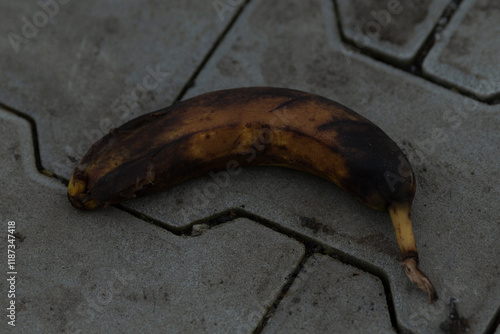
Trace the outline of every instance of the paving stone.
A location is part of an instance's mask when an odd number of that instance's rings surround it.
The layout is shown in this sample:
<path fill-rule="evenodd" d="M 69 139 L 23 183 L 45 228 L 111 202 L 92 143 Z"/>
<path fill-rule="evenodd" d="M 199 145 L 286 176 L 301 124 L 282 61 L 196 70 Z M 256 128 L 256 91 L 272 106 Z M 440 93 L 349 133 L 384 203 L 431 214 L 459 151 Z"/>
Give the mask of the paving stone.
<path fill-rule="evenodd" d="M 353 1 L 345 0 L 337 0 L 340 22 L 344 36 L 357 47 L 364 50 L 368 50 L 385 58 L 389 61 L 408 66 L 415 58 L 417 53 L 432 30 L 450 1 L 446 0 L 425 0 L 421 1 L 403 0 L 378 0 L 374 1 L 364 0 Z"/>
<path fill-rule="evenodd" d="M 325 255 L 314 254 L 306 263 L 262 333 L 384 333 L 395 332 L 392 328 L 383 286 L 377 278 L 354 267 L 344 264 Z"/>
<path fill-rule="evenodd" d="M 463 331 L 483 333 L 500 306 L 498 224 L 499 190 L 492 181 L 499 178 L 498 146 L 499 106 L 487 106 L 353 53 L 340 42 L 331 0 L 269 2 L 253 0 L 208 63 L 187 96 L 219 88 L 253 85 L 275 85 L 306 90 L 335 99 L 367 116 L 382 127 L 407 153 L 417 174 L 418 189 L 412 217 L 424 271 L 431 277 L 441 298 L 435 305 L 428 305 L 423 294 L 408 283 L 398 264 L 399 256 L 387 214 L 371 211 L 331 184 L 313 176 L 277 168 L 246 168 L 207 200 L 198 194 L 213 180 L 209 177 L 188 182 L 162 194 L 130 202 L 130 206 L 161 220 L 172 227 L 183 226 L 228 208 L 239 207 L 349 256 L 357 265 L 379 270 L 390 283 L 399 330 L 430 334 L 459 324 Z M 68 325 L 105 332 L 114 324 L 132 332 L 157 328 L 159 321 L 166 328 L 214 332 L 216 322 L 230 332 L 247 332 L 254 327 L 303 252 L 295 250 L 284 265 L 272 255 L 289 253 L 297 243 L 264 228 L 241 220 L 206 232 L 201 227 L 201 237 L 183 239 L 112 208 L 91 214 L 76 211 L 66 203 L 63 186 L 35 172 L 31 140 L 13 141 L 13 128 L 19 130 L 19 138 L 30 138 L 27 124 L 2 112 L 2 162 L 1 176 L 3 200 L 0 206 L 0 221 L 15 219 L 26 240 L 17 244 L 20 266 L 18 324 L 43 332 L 61 331 Z M 68 171 L 66 157 L 45 153 L 51 142 L 68 149 L 66 155 L 76 154 L 75 146 L 83 132 L 95 134 L 101 120 L 101 114 L 89 115 L 97 125 L 86 128 L 86 110 L 108 110 L 121 93 L 129 94 L 147 73 L 146 66 L 154 67 L 162 58 L 146 47 L 149 63 L 138 66 L 129 45 L 149 45 L 157 29 L 139 26 L 135 36 L 130 28 L 121 30 L 123 39 L 102 33 L 105 19 L 81 19 L 91 6 L 97 13 L 103 7 L 70 2 L 16 55 L 9 54 L 1 59 L 0 100 L 34 116 L 41 138 L 43 163 Z M 1 33 L 22 30 L 18 3 L 1 4 L 6 19 L 0 23 Z M 192 57 L 203 57 L 185 46 L 167 50 L 191 50 L 190 60 L 176 65 L 180 88 L 197 63 Z M 140 100 L 141 112 L 172 99 L 170 87 L 161 86 L 154 100 Z M 194 10 L 175 12 L 182 28 L 201 21 Z M 81 30 L 56 28 L 60 22 L 76 21 L 91 37 L 71 41 Z M 209 285 L 230 274 L 246 283 L 242 288 Z M 271 240 L 257 255 L 256 263 L 249 262 L 256 240 Z M 242 243 L 240 223 L 249 226 L 250 240 Z M 131 44 L 107 43 L 109 38 L 123 41 L 126 32 Z M 275 272 L 275 267 L 282 268 L 270 283 L 261 277 Z M 76 110 L 80 118 L 76 120 L 60 110 Z M 0 40 L 2 49 L 12 50 L 7 38 Z M 62 10 L 74 6 L 71 17 L 64 17 Z M 28 18 L 40 10 L 33 2 Z M 205 6 L 221 23 L 211 4 Z M 104 70 L 121 60 L 110 74 Z M 137 69 L 127 78 L 128 65 Z M 181 312 L 193 305 L 195 313 Z M 203 4 L 182 2 L 191 8 Z M 274 246 L 276 237 L 286 246 Z M 118 75 L 122 83 L 106 85 L 114 81 Z M 216 270 L 203 271 L 215 263 Z M 249 288 L 249 277 L 257 279 Z M 454 308 L 458 317 L 449 317 Z M 133 327 L 137 323 L 151 328 Z M 231 242 L 219 241 L 226 236 Z M 235 246 L 233 237 L 241 241 Z"/>
<path fill-rule="evenodd" d="M 146 2 L 105 0 L 101 1 L 86 1 L 49 0 L 28 2 L 4 1 L 0 4 L 2 19 L 0 23 L 0 48 L 2 55 L 0 62 L 0 101 L 28 114 L 37 121 L 41 158 L 44 167 L 68 178 L 76 164 L 94 141 L 98 139 L 112 128 L 140 114 L 162 108 L 170 104 L 183 87 L 237 10 L 236 2 L 221 8 L 214 6 L 213 1 L 158 1 Z M 52 4 L 46 8 L 40 4 Z"/>
<path fill-rule="evenodd" d="M 30 129 L 25 121 L 0 109 L 0 158 L 3 164 L 0 171 L 2 192 L 10 195 L 0 200 L 0 220 L 2 224 L 3 248 L 6 244 L 7 221 L 15 221 L 15 229 L 25 239 L 16 241 L 16 330 L 26 333 L 86 332 L 103 333 L 123 333 L 156 332 L 160 329 L 165 332 L 250 332 L 258 323 L 304 255 L 303 244 L 246 219 L 240 219 L 208 230 L 196 237 L 181 237 L 147 223 L 114 208 L 93 213 L 76 210 L 67 201 L 63 185 L 36 172 L 33 161 L 33 149 L 30 145 Z M 5 278 L 0 285 L 2 291 L 9 291 Z M 6 292 L 2 297 L 2 305 L 9 305 L 8 297 Z M 2 261 L 2 272 L 7 273 L 7 261 Z"/>
<path fill-rule="evenodd" d="M 301 89 L 331 98 L 355 110 L 375 122 L 405 151 L 413 165 L 418 183 L 412 218 L 423 271 L 432 279 L 441 298 L 436 304 L 429 305 L 424 294 L 409 283 L 399 264 L 400 259 L 389 215 L 365 207 L 339 188 L 314 176 L 278 168 L 243 168 L 241 174 L 220 185 L 216 192 L 203 192 L 215 181 L 208 177 L 193 180 L 156 195 L 128 202 L 128 206 L 175 227 L 183 226 L 230 208 L 241 208 L 346 254 L 362 266 L 376 268 L 387 276 L 393 297 L 398 324 L 401 330 L 435 334 L 448 319 L 450 298 L 456 298 L 460 317 L 467 320 L 472 332 L 483 332 L 498 308 L 500 291 L 498 260 L 500 228 L 497 212 L 500 190 L 490 182 L 499 177 L 499 162 L 496 158 L 500 139 L 497 131 L 500 126 L 499 107 L 485 105 L 411 75 L 344 49 L 336 32 L 331 1 L 317 1 L 305 3 L 298 1 L 252 1 L 196 80 L 196 84 L 186 96 L 192 96 L 212 90 L 241 86 L 266 85 Z M 307 29 L 295 29 L 303 25 Z"/>
<path fill-rule="evenodd" d="M 500 52 L 500 28 L 498 24 L 500 17 L 500 2 L 492 0 L 465 0 L 449 24 L 428 54 L 423 64 L 424 73 L 438 81 L 444 82 L 476 96 L 481 99 L 490 99 L 500 94 L 500 82 L 498 78 L 500 74 L 500 70 L 497 65 Z"/>

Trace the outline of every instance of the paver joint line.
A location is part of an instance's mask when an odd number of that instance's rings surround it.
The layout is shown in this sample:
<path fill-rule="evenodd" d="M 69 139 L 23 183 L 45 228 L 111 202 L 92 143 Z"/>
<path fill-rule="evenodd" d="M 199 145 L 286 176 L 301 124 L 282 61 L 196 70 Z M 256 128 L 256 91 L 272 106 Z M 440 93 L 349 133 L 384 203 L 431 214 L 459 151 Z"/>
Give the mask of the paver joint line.
<path fill-rule="evenodd" d="M 311 239 L 306 236 L 284 228 L 278 224 L 265 219 L 240 208 L 231 208 L 209 217 L 199 220 L 193 222 L 181 230 L 174 229 L 166 224 L 122 206 L 119 203 L 116 207 L 136 217 L 170 232 L 176 235 L 180 235 L 189 237 L 193 235 L 193 225 L 204 224 L 211 228 L 228 223 L 238 218 L 246 218 L 257 223 L 296 240 L 303 244 L 306 248 L 306 252 L 296 269 L 292 272 L 283 288 L 263 317 L 256 330 L 255 333 L 260 333 L 264 328 L 292 284 L 302 269 L 305 262 L 316 253 L 320 254 L 324 254 L 376 276 L 383 284 L 390 320 L 395 331 L 399 333 L 399 328 L 392 299 L 392 295 L 386 275 L 378 269 L 354 259 L 340 251 L 319 243 L 315 240 Z"/>
<path fill-rule="evenodd" d="M 338 2 L 334 0 L 334 6 L 337 19 L 337 24 L 340 37 L 343 43 L 360 53 L 372 59 L 394 67 L 432 83 L 453 91 L 458 94 L 471 98 L 487 105 L 495 105 L 500 103 L 500 96 L 494 96 L 490 98 L 483 99 L 472 93 L 464 90 L 451 84 L 425 74 L 422 68 L 425 59 L 430 50 L 434 47 L 436 34 L 445 29 L 456 12 L 458 11 L 463 0 L 452 0 L 449 5 L 445 8 L 433 27 L 429 34 L 418 51 L 413 61 L 406 65 L 401 65 L 374 51 L 368 48 L 361 48 L 357 46 L 355 42 L 350 41 L 345 35 L 341 22 L 339 18 Z"/>
<path fill-rule="evenodd" d="M 195 83 L 197 77 L 213 54 L 218 48 L 226 36 L 230 31 L 244 10 L 247 5 L 251 0 L 244 0 L 241 6 L 237 10 L 235 14 L 229 23 L 226 27 L 221 33 L 198 66 L 186 83 L 182 88 L 177 96 L 174 100 L 174 103 L 181 101 L 187 92 Z"/>
<path fill-rule="evenodd" d="M 496 159 L 499 97 L 495 63 L 495 20 L 500 10 L 496 0 L 423 0 L 417 14 L 428 10 L 420 22 L 406 13 L 396 14 L 388 7 L 391 2 L 413 7 L 414 2 L 403 0 L 358 1 L 356 15 L 344 16 L 346 0 L 251 0 L 167 1 L 153 6 L 126 1 L 118 8 L 109 0 L 93 4 L 55 0 L 43 0 L 38 3 L 4 2 L 0 11 L 7 13 L 0 23 L 3 50 L 0 86 L 0 123 L 4 139 L 0 149 L 3 198 L 0 211 L 3 221 L 16 220 L 16 253 L 20 268 L 16 326 L 22 331 L 107 332 L 172 331 L 260 333 L 287 332 L 345 332 L 369 323 L 371 333 L 500 333 L 500 313 L 497 257 L 499 232 L 497 221 L 498 191 L 490 180 L 499 171 Z M 65 196 L 69 174 L 93 139 L 132 117 L 210 91 L 244 86 L 269 86 L 294 88 L 320 94 L 360 111 L 392 134 L 415 168 L 419 190 L 414 202 L 415 235 L 426 266 L 441 298 L 430 307 L 419 289 L 414 291 L 394 259 L 399 255 L 385 217 L 362 209 L 349 196 L 313 177 L 276 168 L 247 169 L 206 203 L 198 203 L 195 194 L 214 180 L 201 178 L 143 200 L 139 199 L 89 215 L 72 209 Z M 377 29 L 389 12 L 392 24 L 369 44 L 359 46 L 345 22 Z M 420 38 L 417 43 L 400 44 L 385 37 L 404 36 L 406 27 Z M 341 266 L 348 274 L 339 294 L 328 294 L 326 290 L 339 284 Z M 329 321 L 344 310 L 353 316 L 347 326 Z M 369 302 L 348 307 L 354 296 Z M 187 220 L 182 214 L 183 209 L 194 209 Z M 377 314 L 370 323 L 363 315 Z"/>

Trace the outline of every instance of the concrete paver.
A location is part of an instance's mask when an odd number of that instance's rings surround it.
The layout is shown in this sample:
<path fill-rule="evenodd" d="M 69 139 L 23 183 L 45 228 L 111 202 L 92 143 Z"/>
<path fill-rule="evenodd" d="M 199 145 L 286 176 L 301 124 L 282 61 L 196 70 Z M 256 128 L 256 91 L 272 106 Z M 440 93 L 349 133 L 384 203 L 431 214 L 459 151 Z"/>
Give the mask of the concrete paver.
<path fill-rule="evenodd" d="M 181 90 L 236 11 L 224 11 L 222 21 L 211 1 L 170 1 L 141 3 L 133 1 L 59 1 L 36 1 L 29 4 L 22 2 L 2 2 L 0 9 L 3 18 L 0 23 L 0 48 L 3 52 L 0 61 L 0 71 L 2 75 L 0 82 L 0 101 L 21 110 L 35 119 L 38 127 L 41 159 L 44 167 L 68 178 L 74 166 L 91 144 L 113 128 L 142 113 L 169 105 Z M 46 8 L 38 3 L 53 3 Z"/>
<path fill-rule="evenodd" d="M 360 1 L 338 0 L 337 4 L 340 22 L 345 37 L 358 48 L 369 50 L 381 56 L 394 63 L 407 65 L 415 59 L 417 53 L 432 30 L 450 1 L 446 0 L 428 0 L 415 2 L 410 0 L 394 0 Z"/>
<path fill-rule="evenodd" d="M 300 333 L 387 333 L 394 332 L 391 324 L 383 287 L 379 280 L 367 273 L 333 259 L 324 255 L 314 254 L 308 260 L 299 275 L 265 328 L 263 333 L 291 332 Z"/>
<path fill-rule="evenodd" d="M 302 173 L 275 168 L 244 168 L 238 176 L 219 184 L 210 177 L 194 180 L 157 195 L 129 202 L 128 206 L 173 226 L 181 226 L 233 207 L 244 209 L 300 234 L 304 234 L 347 254 L 357 261 L 375 266 L 387 275 L 393 295 L 399 326 L 404 329 L 433 334 L 448 320 L 450 298 L 458 299 L 460 316 L 469 320 L 471 330 L 481 332 L 487 327 L 499 305 L 500 285 L 494 278 L 499 276 L 497 264 L 498 240 L 500 233 L 496 208 L 500 206 L 498 187 L 491 186 L 490 179 L 499 175 L 499 163 L 495 157 L 499 140 L 497 128 L 500 128 L 499 108 L 485 105 L 363 56 L 345 53 L 336 34 L 325 33 L 332 19 L 328 1 L 294 2 L 286 1 L 272 3 L 255 1 L 250 4 L 233 28 L 233 32 L 213 55 L 196 81 L 196 85 L 187 95 L 192 96 L 211 90 L 250 85 L 284 86 L 301 89 L 329 97 L 359 112 L 379 125 L 407 154 L 415 170 L 418 186 L 412 214 L 417 243 L 421 256 L 421 267 L 432 279 L 441 298 L 435 305 L 429 305 L 422 292 L 408 282 L 399 265 L 399 253 L 388 215 L 364 207 L 345 192 L 330 183 Z M 230 66 L 238 66 L 243 76 L 234 76 Z M 268 18 L 281 15 L 287 18 L 282 21 L 273 21 Z M 299 23 L 308 27 L 305 31 L 294 29 Z"/>
<path fill-rule="evenodd" d="M 36 172 L 33 161 L 33 149 L 26 148 L 30 132 L 27 122 L 0 110 L 0 158 L 4 164 L 1 173 L 2 189 L 12 195 L 0 202 L 0 219 L 4 225 L 3 236 L 7 231 L 7 222 L 14 219 L 16 231 L 24 236 L 23 242 L 16 241 L 16 298 L 8 298 L 7 293 L 2 294 L 2 305 L 9 305 L 10 299 L 16 302 L 16 329 L 24 333 L 37 332 L 51 333 L 62 332 L 118 332 L 122 333 L 155 332 L 160 328 L 167 332 L 248 332 L 255 328 L 303 256 L 304 248 L 301 243 L 246 219 L 241 219 L 209 230 L 196 237 L 177 236 L 113 208 L 94 213 L 78 211 L 70 206 L 66 199 L 64 186 Z M 8 272 L 7 261 L 2 261 L 2 272 Z M 8 290 L 5 279 L 1 283 L 3 292 Z M 1 325 L 2 333 L 7 326 L 4 321 Z"/>
<path fill-rule="evenodd" d="M 251 1 L 215 50 L 185 97 L 216 89 L 256 85 L 278 86 L 301 89 L 326 96 L 354 109 L 378 124 L 407 154 L 415 170 L 418 186 L 412 218 L 423 269 L 435 283 L 440 299 L 430 306 L 424 294 L 408 282 L 399 264 L 400 257 L 388 215 L 365 207 L 341 189 L 312 175 L 278 168 L 248 167 L 232 178 L 206 176 L 155 195 L 125 203 L 127 207 L 157 219 L 169 230 L 186 227 L 232 207 L 267 220 L 270 226 L 294 236 L 295 240 L 244 218 L 208 229 L 206 225 L 196 226 L 194 236 L 179 236 L 113 208 L 90 213 L 73 209 L 65 198 L 65 186 L 36 172 L 29 128 L 24 120 L 0 110 L 0 144 L 2 199 L 0 203 L 0 221 L 14 220 L 25 241 L 16 243 L 19 269 L 17 323 L 25 332 L 55 332 L 80 328 L 89 332 L 185 331 L 208 332 L 252 332 L 304 256 L 304 246 L 296 240 L 307 240 L 371 273 L 342 278 L 342 273 L 355 268 L 317 254 L 308 260 L 298 276 L 263 330 L 268 331 L 298 322 L 287 311 L 306 316 L 311 329 L 322 329 L 325 321 L 343 313 L 360 322 L 353 325 L 335 321 L 343 332 L 372 323 L 372 327 L 391 330 L 388 311 L 400 332 L 432 333 L 457 330 L 474 333 L 499 331 L 492 322 L 500 307 L 500 290 L 498 261 L 500 230 L 498 215 L 500 189 L 494 183 L 500 172 L 498 157 L 500 119 L 499 106 L 485 104 L 352 51 L 341 41 L 332 0 Z M 5 17 L 0 23 L 2 37 L 13 31 L 26 39 L 16 55 L 9 38 L 1 38 L 0 102 L 10 105 L 31 116 L 37 125 L 43 166 L 67 177 L 92 140 L 127 119 L 168 105 L 183 87 L 238 8 L 242 1 L 200 2 L 191 1 L 138 4 L 130 2 L 59 2 L 59 11 L 44 24 L 39 21 L 36 37 L 22 32 L 26 20 L 43 20 L 41 2 L 26 4 L 11 2 L 0 5 Z M 496 10 L 489 1 L 463 2 L 431 52 L 437 52 L 443 40 L 445 52 L 457 52 L 449 41 L 467 38 L 482 41 L 477 29 L 489 28 Z M 379 281 L 390 289 L 391 310 L 382 305 L 364 321 L 349 311 L 352 304 L 337 303 L 333 311 L 324 297 L 329 295 L 385 301 Z M 483 87 L 498 87 L 493 61 L 477 56 L 486 46 L 475 44 L 468 57 L 482 60 L 485 71 L 477 70 L 478 62 L 470 63 L 471 73 L 493 73 L 481 79 Z M 313 298 L 309 292 L 325 287 L 317 298 L 319 311 L 303 306 Z M 399 63 L 411 46 L 405 45 L 385 60 Z M 429 28 L 423 23 L 412 26 L 415 35 L 422 34 Z M 467 78 L 453 77 L 453 87 L 459 87 Z M 398 26 L 413 25 L 411 17 L 404 24 L 394 19 Z M 443 1 L 423 2 L 426 9 Z M 339 285 L 326 283 L 333 277 L 339 278 Z M 479 95 L 489 91 L 478 87 Z"/>
<path fill-rule="evenodd" d="M 445 31 L 430 51 L 423 64 L 423 70 L 426 75 L 460 89 L 481 99 L 491 99 L 500 95 L 500 83 L 498 79 L 500 75 L 500 70 L 497 64 L 500 51 L 500 28 L 498 24 L 500 17 L 500 5 L 498 1 L 468 0 L 463 3 Z"/>

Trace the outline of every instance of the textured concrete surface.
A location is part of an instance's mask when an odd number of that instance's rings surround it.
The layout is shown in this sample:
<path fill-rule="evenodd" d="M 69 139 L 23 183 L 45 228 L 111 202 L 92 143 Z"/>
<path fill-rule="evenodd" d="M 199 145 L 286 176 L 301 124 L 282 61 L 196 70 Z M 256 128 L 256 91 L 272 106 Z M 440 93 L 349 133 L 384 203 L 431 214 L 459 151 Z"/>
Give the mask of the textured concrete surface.
<path fill-rule="evenodd" d="M 397 64 L 408 65 L 414 60 L 419 50 L 437 22 L 450 1 L 444 0 L 426 0 L 422 1 L 402 0 L 351 1 L 347 0 L 337 0 L 337 4 L 339 12 L 338 18 L 345 38 L 359 48 L 373 52 Z"/>
<path fill-rule="evenodd" d="M 18 319 L 16 329 L 22 332 L 118 332 L 122 333 L 153 332 L 160 328 L 168 332 L 245 332 L 255 328 L 304 254 L 302 243 L 243 218 L 214 228 L 194 237 L 178 236 L 115 209 L 92 214 L 82 213 L 67 204 L 63 185 L 36 172 L 33 160 L 33 151 L 25 141 L 31 136 L 27 122 L 0 110 L 0 139 L 2 143 L 0 157 L 4 163 L 2 170 L 2 189 L 12 195 L 0 203 L 0 217 L 4 223 L 15 219 L 17 232 L 23 236 L 16 241 L 16 255 Z M 7 306 L 9 302 L 6 292 L 2 297 L 2 303 Z M 2 261 L 2 272 L 7 273 L 7 261 Z M 2 333 L 8 328 L 2 322 Z"/>
<path fill-rule="evenodd" d="M 211 90 L 243 85 L 243 77 L 248 85 L 286 85 L 280 78 L 288 78 L 287 86 L 317 92 L 349 106 L 371 119 L 395 139 L 408 155 L 417 174 L 418 188 L 413 211 L 414 227 L 424 270 L 431 276 L 441 292 L 441 301 L 430 307 L 421 293 L 408 283 L 400 268 L 397 248 L 388 216 L 364 207 L 342 191 L 315 177 L 292 171 L 259 168 L 245 169 L 228 183 L 213 187 L 218 182 L 210 177 L 193 181 L 154 197 L 141 199 L 126 205 L 165 222 L 167 214 L 170 224 L 179 226 L 233 207 L 244 209 L 348 254 L 356 260 L 372 264 L 388 275 L 401 328 L 433 333 L 447 320 L 450 298 L 460 299 L 459 307 L 463 318 L 473 318 L 479 328 L 485 329 L 499 305 L 500 285 L 484 278 L 499 276 L 496 253 L 500 249 L 497 241 L 500 233 L 495 207 L 499 206 L 499 189 L 489 184 L 489 176 L 498 175 L 499 167 L 497 152 L 499 120 L 497 107 L 489 107 L 364 57 L 344 57 L 339 39 L 329 40 L 326 31 L 332 18 L 328 3 L 316 1 L 306 4 L 281 2 L 281 6 L 264 2 L 252 2 L 233 29 L 234 33 L 220 47 L 210 59 L 189 94 L 196 95 Z M 259 69 L 252 69 L 253 77 L 234 76 L 238 71 L 227 69 L 235 64 L 260 64 Z M 277 14 L 288 17 L 285 22 L 300 22 L 308 27 L 306 31 L 294 29 L 295 25 L 267 20 Z M 465 254 L 480 253 L 481 258 L 473 260 Z M 484 201 L 480 209 L 475 202 L 479 196 Z M 315 220 L 312 224 L 304 223 L 304 217 Z M 263 16 L 267 24 L 259 24 Z M 174 205 L 183 202 L 189 207 Z M 219 190 L 212 195 L 211 188 Z M 474 290 L 467 289 L 473 283 Z M 251 47 L 252 53 L 245 52 Z"/>
<path fill-rule="evenodd" d="M 367 273 L 320 254 L 314 254 L 306 263 L 265 329 L 264 333 L 286 332 L 315 333 L 340 332 L 345 333 L 359 333 L 366 332 L 389 333 L 393 332 L 387 308 L 383 286 L 379 280 Z"/>
<path fill-rule="evenodd" d="M 500 70 L 497 64 L 500 51 L 500 28 L 498 24 L 500 17 L 500 2 L 492 0 L 488 1 L 480 0 L 476 1 L 465 1 L 451 22 L 425 60 L 423 68 L 426 74 L 436 79 L 447 83 L 482 99 L 498 98 L 500 93 L 500 84 L 498 80 Z"/>
<path fill-rule="evenodd" d="M 36 120 L 39 132 L 41 158 L 45 167 L 62 175 L 68 175 L 91 144 L 113 128 L 145 111 L 170 104 L 174 100 L 236 11 L 225 12 L 225 20 L 221 20 L 210 1 L 154 1 L 147 3 L 107 0 L 103 1 L 68 1 L 63 5 L 56 1 L 44 1 L 52 3 L 48 10 L 36 2 L 3 2 L 1 6 L 2 16 L 10 18 L 0 21 L 0 46 L 3 56 L 0 62 L 2 77 L 0 84 L 0 101 L 21 110 Z"/>
<path fill-rule="evenodd" d="M 0 3 L 7 19 L 1 21 L 0 98 L 6 110 L 0 110 L 2 204 L 0 216 L 6 234 L 8 221 L 16 220 L 19 271 L 17 290 L 17 325 L 25 331 L 72 332 L 79 328 L 86 332 L 160 331 L 233 332 L 301 332 L 303 324 L 312 332 L 347 332 L 368 327 L 372 332 L 451 333 L 497 333 L 500 316 L 499 218 L 499 106 L 479 101 L 499 85 L 493 53 L 498 44 L 484 45 L 494 25 L 497 10 L 481 11 L 494 2 L 461 2 L 451 17 L 440 17 L 441 10 L 428 10 L 425 24 L 393 21 L 406 29 L 402 51 L 379 42 L 373 50 L 342 42 L 340 27 L 355 16 L 341 12 L 342 1 L 274 1 L 252 0 L 243 5 L 242 1 L 135 3 L 113 1 L 59 4 L 59 12 L 42 25 L 41 4 Z M 317 177 L 281 168 L 248 167 L 229 179 L 209 176 L 192 180 L 164 192 L 125 203 L 122 207 L 90 213 L 79 212 L 68 204 L 63 184 L 35 170 L 38 153 L 43 167 L 66 179 L 92 140 L 127 119 L 166 106 L 178 96 L 185 98 L 216 89 L 254 85 L 278 86 L 301 89 L 323 95 L 348 106 L 375 122 L 405 151 L 415 171 L 418 185 L 412 217 L 422 268 L 433 281 L 441 299 L 429 306 L 425 294 L 410 284 L 399 266 L 399 253 L 388 214 L 366 208 L 341 189 Z M 432 53 L 449 54 L 448 59 L 460 59 L 471 74 L 492 74 L 481 78 L 484 88 L 468 92 L 465 88 L 470 79 L 456 76 L 453 67 L 446 68 Z M 421 77 L 398 69 L 410 49 L 410 59 L 424 57 L 424 73 Z M 427 51 L 416 47 L 434 24 L 444 27 Z M 462 53 L 450 43 L 467 37 L 476 45 Z M 24 17 L 39 25 L 36 35 L 23 36 Z M 364 13 L 378 10 L 389 3 L 360 1 Z M 8 37 L 11 31 L 25 38 L 17 53 Z M 372 301 L 375 309 L 367 316 L 353 312 L 352 306 L 369 306 Z M 30 119 L 37 128 L 33 147 L 31 130 L 23 117 Z M 426 7 L 454 5 L 443 1 L 424 2 Z M 151 78 L 159 72 L 166 73 L 155 86 Z M 378 57 L 376 47 L 395 57 Z M 446 80 L 431 76 L 438 67 Z M 331 295 L 348 302 L 328 303 Z M 356 304 L 362 295 L 370 304 Z M 10 326 L 0 323 L 2 333 Z M 2 290 L 9 290 L 4 280 Z"/>

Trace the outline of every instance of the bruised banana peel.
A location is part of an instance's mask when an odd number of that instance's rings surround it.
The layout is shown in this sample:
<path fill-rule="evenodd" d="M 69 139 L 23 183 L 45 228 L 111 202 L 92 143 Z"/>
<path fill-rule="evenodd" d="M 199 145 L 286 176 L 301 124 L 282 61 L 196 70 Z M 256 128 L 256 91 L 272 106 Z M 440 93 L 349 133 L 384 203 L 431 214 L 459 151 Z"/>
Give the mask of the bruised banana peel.
<path fill-rule="evenodd" d="M 438 297 L 431 282 L 418 268 L 418 255 L 410 219 L 411 206 L 416 187 L 414 174 L 408 161 L 396 144 L 376 125 L 348 108 L 324 97 L 296 90 L 265 87 L 248 87 L 211 92 L 175 104 L 165 109 L 138 117 L 111 131 L 92 146 L 75 169 L 68 186 L 68 198 L 75 207 L 86 210 L 92 210 L 156 192 L 196 177 L 235 166 L 256 165 L 271 165 L 288 167 L 317 175 L 342 187 L 368 206 L 378 210 L 389 211 L 402 257 L 404 270 L 409 278 L 428 294 L 431 302 Z"/>

